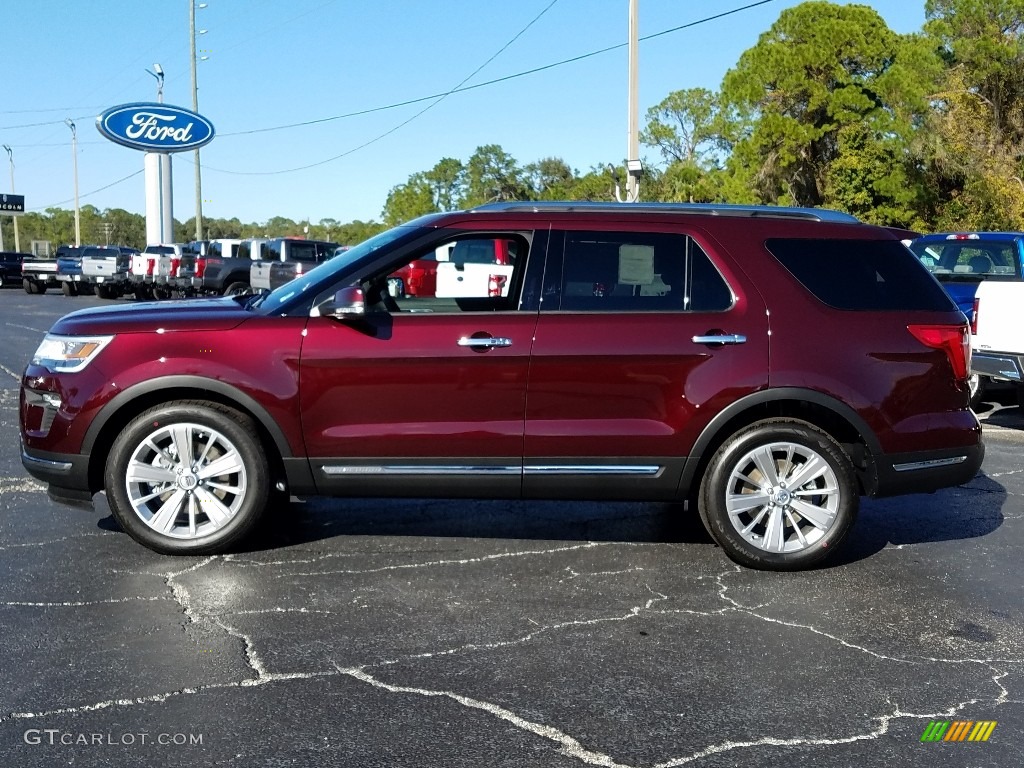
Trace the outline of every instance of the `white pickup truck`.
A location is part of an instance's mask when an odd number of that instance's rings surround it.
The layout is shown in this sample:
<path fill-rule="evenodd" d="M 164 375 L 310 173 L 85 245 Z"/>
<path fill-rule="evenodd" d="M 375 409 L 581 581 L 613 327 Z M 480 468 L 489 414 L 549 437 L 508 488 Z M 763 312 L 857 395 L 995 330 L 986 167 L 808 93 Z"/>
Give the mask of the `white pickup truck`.
<path fill-rule="evenodd" d="M 1018 402 L 1024 408 L 1024 282 L 1009 282 L 990 280 L 979 283 L 975 297 L 975 308 L 972 326 L 972 356 L 971 371 L 983 382 L 987 379 L 1010 383 L 1016 386 Z"/>

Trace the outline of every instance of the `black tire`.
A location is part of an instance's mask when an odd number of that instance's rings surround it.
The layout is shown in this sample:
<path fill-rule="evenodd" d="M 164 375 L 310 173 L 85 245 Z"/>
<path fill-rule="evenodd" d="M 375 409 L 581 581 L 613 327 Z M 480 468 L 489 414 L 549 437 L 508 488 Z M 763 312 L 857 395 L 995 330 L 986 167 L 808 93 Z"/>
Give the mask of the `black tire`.
<path fill-rule="evenodd" d="M 970 394 L 970 407 L 976 410 L 982 404 L 987 393 L 988 383 L 988 378 L 977 374 L 972 374 L 968 380 L 968 386 Z"/>
<path fill-rule="evenodd" d="M 153 287 L 152 292 L 154 299 L 162 301 L 172 298 L 172 292 L 169 288 L 163 287 Z"/>
<path fill-rule="evenodd" d="M 43 283 L 36 283 L 36 293 L 41 294 L 45 294 L 47 291 L 47 285 Z"/>
<path fill-rule="evenodd" d="M 783 571 L 804 569 L 820 563 L 839 549 L 855 520 L 859 507 L 858 485 L 852 463 L 842 447 L 829 435 L 811 424 L 791 419 L 770 419 L 755 423 L 729 438 L 712 457 L 701 483 L 698 506 L 705 527 L 730 558 L 742 565 L 757 569 Z M 731 515 L 727 507 L 727 497 L 749 494 L 766 499 L 763 505 L 752 499 Z M 812 461 L 821 471 L 802 483 L 799 474 L 801 467 L 813 469 Z M 797 489 L 787 483 L 788 478 L 798 481 Z M 817 517 L 820 524 L 815 526 L 807 515 Z M 773 471 L 779 474 L 774 479 L 766 475 Z M 745 537 L 739 526 L 749 529 Z"/>
<path fill-rule="evenodd" d="M 99 299 L 109 300 L 117 298 L 111 287 L 100 284 L 99 283 L 96 287 L 96 294 Z"/>
<path fill-rule="evenodd" d="M 223 295 L 227 296 L 242 295 L 247 295 L 251 292 L 251 288 L 249 284 L 241 281 L 237 281 L 230 284 L 225 290 Z"/>
<path fill-rule="evenodd" d="M 28 294 L 39 294 L 39 288 L 38 284 L 31 280 L 27 278 L 23 278 L 23 287 L 24 291 Z"/>
<path fill-rule="evenodd" d="M 78 291 L 75 285 L 70 281 L 63 281 L 61 287 L 63 294 L 67 297 L 72 297 L 78 295 Z"/>
<path fill-rule="evenodd" d="M 220 404 L 198 400 L 172 402 L 147 410 L 131 421 L 116 438 L 106 462 L 105 483 L 108 504 L 119 524 L 136 541 L 157 552 L 174 555 L 216 554 L 228 551 L 253 531 L 266 510 L 271 491 L 267 458 L 257 437 L 256 424 L 248 417 Z M 177 425 L 191 425 L 191 461 L 171 468 L 168 459 L 177 459 L 177 444 L 168 430 Z M 215 476 L 217 487 L 207 485 L 200 470 L 186 466 L 194 461 L 201 468 L 234 454 L 238 455 L 237 470 Z M 174 478 L 150 482 L 136 477 L 136 482 L 129 483 L 130 466 Z M 171 533 L 159 532 L 143 519 L 146 514 L 154 525 L 163 526 L 159 513 L 169 502 L 164 519 Z M 164 449 L 163 458 L 146 445 L 148 440 Z M 167 488 L 163 494 L 147 498 L 162 488 Z M 217 515 L 207 514 L 206 509 L 217 510 Z M 226 492 L 223 488 L 232 488 L 240 493 Z"/>

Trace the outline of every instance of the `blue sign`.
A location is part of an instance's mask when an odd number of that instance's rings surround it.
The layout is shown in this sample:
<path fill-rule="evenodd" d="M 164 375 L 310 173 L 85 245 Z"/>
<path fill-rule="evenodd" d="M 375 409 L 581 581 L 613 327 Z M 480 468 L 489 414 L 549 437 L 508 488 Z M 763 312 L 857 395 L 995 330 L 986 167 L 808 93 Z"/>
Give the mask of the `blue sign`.
<path fill-rule="evenodd" d="M 110 108 L 96 118 L 96 126 L 100 133 L 111 141 L 137 150 L 161 152 L 178 152 L 196 149 L 210 142 L 214 136 L 214 128 L 211 122 L 199 114 L 177 106 L 155 103 L 131 103 Z"/>

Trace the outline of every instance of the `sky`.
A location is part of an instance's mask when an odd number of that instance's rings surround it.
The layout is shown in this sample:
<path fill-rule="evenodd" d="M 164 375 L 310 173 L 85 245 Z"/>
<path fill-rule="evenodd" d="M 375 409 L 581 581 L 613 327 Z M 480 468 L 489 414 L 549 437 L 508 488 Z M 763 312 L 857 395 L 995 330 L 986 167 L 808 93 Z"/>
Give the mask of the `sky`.
<path fill-rule="evenodd" d="M 466 162 L 479 145 L 498 144 L 521 164 L 559 156 L 579 172 L 626 158 L 628 0 L 208 0 L 196 13 L 198 64 L 198 111 L 215 125 L 217 136 L 201 153 L 204 216 L 260 222 L 279 215 L 301 222 L 379 220 L 389 190 L 448 156 Z M 189 0 L 35 0 L 24 2 L 5 1 L 3 12 L 3 76 L 0 80 L 0 143 L 12 146 L 16 188 L 31 212 L 51 207 L 74 208 L 70 117 L 77 126 L 80 203 L 144 214 L 143 153 L 111 143 L 95 130 L 95 116 L 117 104 L 156 100 L 156 79 L 145 71 L 158 62 L 165 71 L 164 102 L 190 108 Z M 793 1 L 775 0 L 639 43 L 639 118 L 674 90 L 696 87 L 718 90 L 725 74 Z M 758 0 L 639 0 L 640 38 L 750 5 Z M 864 0 L 898 33 L 918 32 L 924 23 L 924 0 Z M 182 222 L 195 214 L 194 156 L 189 152 L 174 156 L 174 217 Z M 515 75 L 614 46 L 619 48 L 531 74 Z M 0 192 L 10 190 L 6 153 L 0 155 Z M 503 78 L 510 78 L 439 99 L 420 99 Z M 656 151 L 640 147 L 645 161 L 659 162 Z M 317 124 L 263 131 L 310 120 Z"/>

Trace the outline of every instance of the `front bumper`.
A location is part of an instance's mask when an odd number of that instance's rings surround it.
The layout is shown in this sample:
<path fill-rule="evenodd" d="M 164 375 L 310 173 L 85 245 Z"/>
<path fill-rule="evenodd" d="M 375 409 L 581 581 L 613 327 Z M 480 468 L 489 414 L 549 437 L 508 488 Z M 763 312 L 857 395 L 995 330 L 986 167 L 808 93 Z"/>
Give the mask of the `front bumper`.
<path fill-rule="evenodd" d="M 62 501 L 78 502 L 91 500 L 92 494 L 89 489 L 88 474 L 89 456 L 81 454 L 64 454 L 41 451 L 22 446 L 21 456 L 23 465 L 32 477 L 50 485 L 50 496 Z"/>

